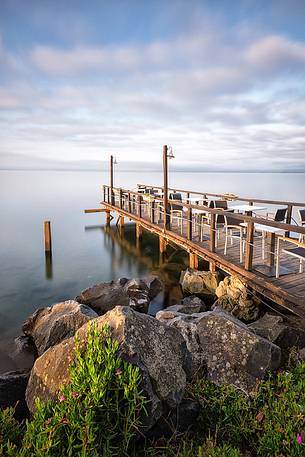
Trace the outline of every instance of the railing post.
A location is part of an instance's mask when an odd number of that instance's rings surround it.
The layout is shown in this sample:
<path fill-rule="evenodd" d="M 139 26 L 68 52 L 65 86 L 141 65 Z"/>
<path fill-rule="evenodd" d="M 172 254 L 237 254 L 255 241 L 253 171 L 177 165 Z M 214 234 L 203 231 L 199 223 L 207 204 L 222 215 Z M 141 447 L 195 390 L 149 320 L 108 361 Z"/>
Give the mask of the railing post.
<path fill-rule="evenodd" d="M 129 191 L 128 194 L 128 212 L 130 213 L 132 212 L 131 205 L 131 196 Z"/>
<path fill-rule="evenodd" d="M 140 194 L 138 197 L 138 215 L 141 219 L 142 215 L 142 197 Z"/>
<path fill-rule="evenodd" d="M 192 208 L 190 207 L 187 212 L 187 238 L 188 240 L 192 240 Z"/>
<path fill-rule="evenodd" d="M 104 184 L 103 187 L 103 201 L 106 202 L 106 189 Z"/>
<path fill-rule="evenodd" d="M 254 230 L 254 224 L 252 221 L 248 221 L 247 226 L 246 246 L 245 265 L 245 269 L 249 271 L 253 270 L 252 269 L 253 255 Z"/>
<path fill-rule="evenodd" d="M 155 217 L 155 200 L 154 198 L 151 202 L 151 221 L 154 225 Z"/>
<path fill-rule="evenodd" d="M 293 207 L 292 205 L 288 205 L 287 210 L 286 222 L 287 224 L 291 224 L 292 214 Z M 285 236 L 289 237 L 290 236 L 290 232 L 288 230 L 286 233 L 285 231 Z"/>
<path fill-rule="evenodd" d="M 211 216 L 210 223 L 210 250 L 211 252 L 215 252 L 216 240 L 216 215 L 215 213 L 211 213 L 210 216 Z"/>
<path fill-rule="evenodd" d="M 119 192 L 119 206 L 121 210 L 123 207 L 122 194 L 122 190 L 120 187 Z"/>

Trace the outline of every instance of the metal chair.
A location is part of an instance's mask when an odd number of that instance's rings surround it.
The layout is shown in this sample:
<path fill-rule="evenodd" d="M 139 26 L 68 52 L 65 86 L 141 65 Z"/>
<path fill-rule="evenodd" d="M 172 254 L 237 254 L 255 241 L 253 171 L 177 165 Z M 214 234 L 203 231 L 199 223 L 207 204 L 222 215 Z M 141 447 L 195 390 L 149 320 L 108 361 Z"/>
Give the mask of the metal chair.
<path fill-rule="evenodd" d="M 281 208 L 276 211 L 276 213 L 268 213 L 264 216 L 268 219 L 277 222 L 285 222 L 286 218 L 287 208 Z M 263 230 L 263 229 L 256 226 L 255 229 L 255 233 L 259 232 L 260 234 L 261 232 L 262 242 L 262 258 L 264 261 L 265 257 L 265 246 L 266 242 L 267 232 Z"/>
<path fill-rule="evenodd" d="M 171 225 L 172 223 L 175 217 L 176 218 L 178 222 L 178 227 L 181 227 L 181 232 L 182 234 L 183 226 L 183 207 L 179 205 L 172 203 L 170 203 L 170 221 Z M 169 200 L 173 200 L 178 201 L 182 203 L 182 197 L 181 193 L 170 193 L 169 196 Z"/>
<path fill-rule="evenodd" d="M 300 209 L 302 210 L 298 210 L 299 217 L 300 221 L 300 224 L 302 227 L 305 226 L 305 209 Z M 301 242 L 305 240 L 305 236 L 304 234 L 300 234 L 299 237 L 299 241 Z"/>
<path fill-rule="evenodd" d="M 287 254 L 299 259 L 299 272 L 302 273 L 303 271 L 303 262 L 305 259 L 305 243 L 298 241 L 298 240 L 283 236 L 279 236 L 277 240 L 276 263 L 276 278 L 279 278 L 280 274 L 280 254 L 283 253 Z M 296 247 L 289 248 L 285 248 L 280 251 L 280 242 L 281 240 L 292 244 Z"/>
<path fill-rule="evenodd" d="M 225 256 L 227 253 L 227 249 L 228 239 L 230 239 L 232 246 L 233 242 L 233 239 L 239 239 L 240 247 L 240 263 L 244 262 L 243 261 L 243 255 L 245 248 L 245 240 L 246 242 L 245 233 L 245 228 L 240 224 L 243 222 L 231 216 L 227 215 L 227 211 L 223 216 L 224 218 L 225 239 L 224 254 Z"/>

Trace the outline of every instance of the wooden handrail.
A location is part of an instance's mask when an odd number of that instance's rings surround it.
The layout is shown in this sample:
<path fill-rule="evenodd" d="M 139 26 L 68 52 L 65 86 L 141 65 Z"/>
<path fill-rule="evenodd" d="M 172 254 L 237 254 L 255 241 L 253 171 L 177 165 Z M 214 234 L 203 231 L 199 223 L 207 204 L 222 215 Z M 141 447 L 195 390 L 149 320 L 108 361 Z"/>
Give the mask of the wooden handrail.
<path fill-rule="evenodd" d="M 286 206 L 290 205 L 294 206 L 303 207 L 305 208 L 305 202 L 295 202 L 275 200 L 258 199 L 250 197 L 241 197 L 237 196 L 236 200 L 241 201 L 253 202 L 262 203 L 268 203 L 274 205 L 282 205 Z M 169 190 L 179 192 L 187 193 L 196 195 L 207 196 L 220 197 L 224 199 L 230 194 L 218 194 L 214 193 L 206 192 L 193 191 L 189 190 L 173 188 L 169 188 Z M 137 185 L 149 188 L 161 189 L 162 191 L 163 187 L 161 186 L 155 186 L 140 184 Z"/>
<path fill-rule="evenodd" d="M 258 224 L 275 228 L 285 231 L 289 231 L 297 233 L 305 234 L 305 227 L 279 222 L 268 219 L 251 216 L 243 215 L 234 213 L 230 213 L 230 217 L 245 222 L 251 222 Z M 174 199 L 173 203 L 178 206 L 184 207 L 190 209 L 190 208 L 199 210 L 212 214 L 216 214 L 223 215 L 225 210 L 221 209 L 209 208 L 208 206 L 192 204 L 184 203 Z M 113 191 L 124 192 L 128 193 L 132 195 L 137 195 L 143 197 L 143 193 L 138 192 L 124 189 L 120 188 L 113 188 Z M 155 197 L 151 194 L 148 195 L 156 201 L 161 202 L 164 200 L 161 198 Z M 107 188 L 108 186 L 104 186 Z"/>

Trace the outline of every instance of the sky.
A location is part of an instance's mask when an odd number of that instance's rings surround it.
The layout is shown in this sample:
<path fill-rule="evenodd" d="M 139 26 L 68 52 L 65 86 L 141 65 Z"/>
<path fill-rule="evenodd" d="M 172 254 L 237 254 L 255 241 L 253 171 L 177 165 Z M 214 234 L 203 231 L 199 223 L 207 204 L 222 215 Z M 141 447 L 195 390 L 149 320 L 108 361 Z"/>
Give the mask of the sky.
<path fill-rule="evenodd" d="M 175 155 L 174 166 L 198 170 L 277 171 L 305 171 L 305 0 L 213 0 L 209 1 L 185 0 L 0 0 L 0 168 L 47 167 L 63 164 L 82 168 L 108 159 L 113 153 L 120 162 L 154 166 L 162 163 L 162 145 L 171 145 Z"/>

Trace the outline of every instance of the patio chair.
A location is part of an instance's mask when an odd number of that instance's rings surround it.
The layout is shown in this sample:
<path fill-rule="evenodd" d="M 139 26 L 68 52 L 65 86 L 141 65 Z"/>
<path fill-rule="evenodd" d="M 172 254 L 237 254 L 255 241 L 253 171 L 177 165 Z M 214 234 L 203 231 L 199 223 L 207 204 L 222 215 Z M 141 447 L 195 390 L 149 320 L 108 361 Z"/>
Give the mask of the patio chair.
<path fill-rule="evenodd" d="M 305 209 L 301 209 L 303 210 L 298 210 L 299 217 L 300 221 L 300 224 L 303 228 L 305 225 Z M 305 240 L 305 236 L 304 234 L 300 234 L 299 237 L 299 241 L 302 242 Z"/>
<path fill-rule="evenodd" d="M 286 218 L 287 208 L 280 208 L 282 209 L 277 209 L 276 213 L 266 213 L 265 217 L 269 220 L 272 220 L 276 222 L 285 222 Z M 265 257 L 265 246 L 266 242 L 267 232 L 262 229 L 264 228 L 255 226 L 255 233 L 259 232 L 260 234 L 261 232 L 262 242 L 262 258 L 264 261 Z"/>
<path fill-rule="evenodd" d="M 183 226 L 183 207 L 179 205 L 170 202 L 174 200 L 182 203 L 182 197 L 181 193 L 170 193 L 169 195 L 170 213 L 170 221 L 171 225 L 173 221 L 176 218 L 178 222 L 178 227 L 181 227 L 181 232 L 182 234 Z"/>
<path fill-rule="evenodd" d="M 287 254 L 299 259 L 299 272 L 302 273 L 303 271 L 303 262 L 305 259 L 305 243 L 302 242 L 288 237 L 282 236 L 278 236 L 277 242 L 276 261 L 276 278 L 279 278 L 280 274 L 280 257 L 281 253 Z M 290 243 L 295 246 L 290 248 L 285 248 L 281 250 L 280 249 L 280 242 L 281 240 Z"/>
<path fill-rule="evenodd" d="M 244 262 L 243 261 L 243 255 L 245 248 L 245 240 L 246 242 L 245 233 L 245 228 L 240 224 L 243 222 L 231 216 L 227 215 L 227 212 L 225 212 L 224 216 L 225 242 L 224 251 L 224 255 L 228 254 L 227 253 L 227 248 L 229 238 L 232 246 L 233 242 L 233 239 L 238 239 L 240 246 L 240 263 Z"/>

